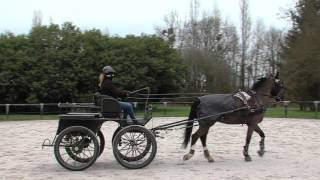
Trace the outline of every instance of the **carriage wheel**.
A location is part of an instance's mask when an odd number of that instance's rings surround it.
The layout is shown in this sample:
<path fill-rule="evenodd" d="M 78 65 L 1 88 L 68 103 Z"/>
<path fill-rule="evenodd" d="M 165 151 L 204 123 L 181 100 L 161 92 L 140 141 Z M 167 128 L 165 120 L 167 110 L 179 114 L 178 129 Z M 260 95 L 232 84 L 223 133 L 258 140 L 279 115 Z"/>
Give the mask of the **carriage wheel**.
<path fill-rule="evenodd" d="M 85 169 L 91 166 L 96 160 L 99 155 L 99 144 L 98 140 L 93 132 L 87 128 L 80 126 L 73 126 L 63 130 L 58 136 L 55 142 L 54 149 L 55 156 L 59 164 L 65 168 L 71 170 L 77 171 Z"/>
<path fill-rule="evenodd" d="M 97 134 L 97 135 L 99 138 L 99 148 L 100 146 L 99 157 L 101 155 L 104 150 L 105 145 L 105 141 L 104 136 L 101 130 L 99 130 Z"/>
<path fill-rule="evenodd" d="M 117 133 L 113 142 L 113 152 L 116 159 L 121 165 L 129 169 L 135 169 L 142 168 L 146 166 L 151 163 L 154 158 L 156 154 L 157 149 L 157 145 L 156 140 L 152 132 L 142 126 L 132 125 L 122 129 Z"/>
<path fill-rule="evenodd" d="M 85 157 L 79 157 L 77 154 L 79 153 L 73 149 L 75 148 L 67 147 L 66 146 L 66 151 L 68 154 L 72 159 L 83 163 L 88 162 L 92 159 L 91 158 Z M 99 154 L 98 158 L 101 155 L 104 150 L 105 145 L 105 141 L 104 136 L 101 130 L 99 130 L 97 134 L 98 138 L 99 138 L 98 140 L 100 149 Z M 70 138 L 69 136 L 68 138 Z"/>
<path fill-rule="evenodd" d="M 144 148 L 143 152 L 142 152 L 136 156 L 133 157 L 129 155 L 130 156 L 123 155 L 125 154 L 119 154 L 120 157 L 125 160 L 130 162 L 131 161 L 137 161 L 143 158 L 149 151 L 151 147 L 151 141 L 149 140 L 148 139 L 146 147 Z M 122 129 L 124 128 L 122 127 L 118 127 L 115 131 L 112 138 L 112 143 L 114 139 L 118 132 Z M 123 145 L 122 144 L 121 139 L 118 143 L 119 146 Z M 135 132 L 135 130 L 131 130 L 133 131 L 127 131 L 131 133 L 134 132 Z"/>
<path fill-rule="evenodd" d="M 120 130 L 124 128 L 120 126 L 115 130 L 115 132 L 113 133 L 112 140 L 112 144 L 113 142 L 115 137 Z"/>

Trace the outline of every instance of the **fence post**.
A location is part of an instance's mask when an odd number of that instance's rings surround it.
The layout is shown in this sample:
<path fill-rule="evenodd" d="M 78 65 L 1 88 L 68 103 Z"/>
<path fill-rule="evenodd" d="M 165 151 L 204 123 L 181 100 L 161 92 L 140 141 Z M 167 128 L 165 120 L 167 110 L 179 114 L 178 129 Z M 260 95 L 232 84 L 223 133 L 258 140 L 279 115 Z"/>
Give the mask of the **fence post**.
<path fill-rule="evenodd" d="M 288 116 L 288 108 L 290 101 L 283 101 L 284 106 L 285 118 L 289 117 Z"/>
<path fill-rule="evenodd" d="M 133 102 L 133 105 L 136 110 L 138 103 L 138 102 Z"/>
<path fill-rule="evenodd" d="M 10 104 L 6 104 L 5 107 L 6 105 L 6 119 L 10 118 L 9 117 L 10 108 Z"/>
<path fill-rule="evenodd" d="M 318 107 L 320 101 L 314 101 L 315 111 L 315 118 L 318 118 L 318 109 L 319 105 Z"/>
<path fill-rule="evenodd" d="M 44 103 L 40 103 L 40 118 L 43 119 L 43 115 Z"/>
<path fill-rule="evenodd" d="M 133 102 L 133 106 L 135 113 L 138 105 L 138 102 Z"/>
<path fill-rule="evenodd" d="M 168 102 L 163 102 L 164 108 L 165 108 L 165 112 L 164 116 L 166 116 L 167 112 L 167 106 Z"/>

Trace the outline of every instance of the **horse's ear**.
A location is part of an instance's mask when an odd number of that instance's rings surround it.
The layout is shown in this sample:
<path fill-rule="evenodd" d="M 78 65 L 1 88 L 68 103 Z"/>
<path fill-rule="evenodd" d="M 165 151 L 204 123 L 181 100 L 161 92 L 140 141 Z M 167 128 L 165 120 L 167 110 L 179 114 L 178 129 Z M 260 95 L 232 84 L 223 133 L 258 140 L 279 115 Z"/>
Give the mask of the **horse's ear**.
<path fill-rule="evenodd" d="M 275 79 L 279 79 L 279 72 L 276 72 Z"/>
<path fill-rule="evenodd" d="M 266 72 L 266 73 L 265 77 L 268 78 L 274 78 L 274 74 L 270 71 Z"/>

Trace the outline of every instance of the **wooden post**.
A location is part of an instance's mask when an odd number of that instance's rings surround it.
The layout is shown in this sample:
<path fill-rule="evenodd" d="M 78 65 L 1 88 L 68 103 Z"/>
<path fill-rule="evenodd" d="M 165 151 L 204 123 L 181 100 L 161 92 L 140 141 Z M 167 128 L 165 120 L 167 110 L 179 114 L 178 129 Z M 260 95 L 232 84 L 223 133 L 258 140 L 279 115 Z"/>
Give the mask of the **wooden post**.
<path fill-rule="evenodd" d="M 43 103 L 40 103 L 40 118 L 43 119 L 43 115 L 44 105 Z"/>
<path fill-rule="evenodd" d="M 168 102 L 163 102 L 163 103 L 165 110 L 165 115 L 163 116 L 166 116 L 167 112 L 167 106 Z"/>
<path fill-rule="evenodd" d="M 284 106 L 285 118 L 289 117 L 288 116 L 288 108 L 290 101 L 283 101 Z"/>
<path fill-rule="evenodd" d="M 6 104 L 6 119 L 10 118 L 9 117 L 10 108 L 10 104 Z"/>
<path fill-rule="evenodd" d="M 314 101 L 315 111 L 315 118 L 318 118 L 318 112 L 319 106 L 318 106 L 320 101 Z"/>
<path fill-rule="evenodd" d="M 133 108 L 135 113 L 136 113 L 137 105 L 138 107 L 138 102 L 133 102 Z"/>

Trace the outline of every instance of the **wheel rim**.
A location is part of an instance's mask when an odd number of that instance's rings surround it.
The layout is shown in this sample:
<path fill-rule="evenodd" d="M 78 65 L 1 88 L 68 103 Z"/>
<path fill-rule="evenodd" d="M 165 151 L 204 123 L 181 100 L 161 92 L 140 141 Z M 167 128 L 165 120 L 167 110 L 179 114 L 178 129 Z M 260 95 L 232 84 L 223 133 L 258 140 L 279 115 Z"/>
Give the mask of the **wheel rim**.
<path fill-rule="evenodd" d="M 97 135 L 99 139 L 100 150 L 99 155 L 100 156 L 104 150 L 105 145 L 105 141 L 104 136 L 101 130 L 99 130 L 97 134 Z"/>
<path fill-rule="evenodd" d="M 99 146 L 98 141 L 96 137 L 89 129 L 81 127 L 72 127 L 66 129 L 60 133 L 55 143 L 55 155 L 58 162 L 64 167 L 71 170 L 82 170 L 88 167 L 93 164 L 98 156 L 99 150 Z"/>
<path fill-rule="evenodd" d="M 155 138 L 151 132 L 143 127 L 136 126 L 132 126 L 124 129 L 119 132 L 116 136 L 114 142 L 113 141 L 114 154 L 116 158 L 120 164 L 127 168 L 134 169 L 141 168 L 147 165 L 152 161 L 155 156 L 157 147 Z"/>
<path fill-rule="evenodd" d="M 146 137 L 146 135 L 140 132 L 137 132 L 132 131 L 122 134 L 121 138 L 121 142 L 118 143 L 119 156 L 125 160 L 130 162 L 133 161 L 137 161 L 143 158 L 148 154 L 151 147 L 151 139 Z"/>

